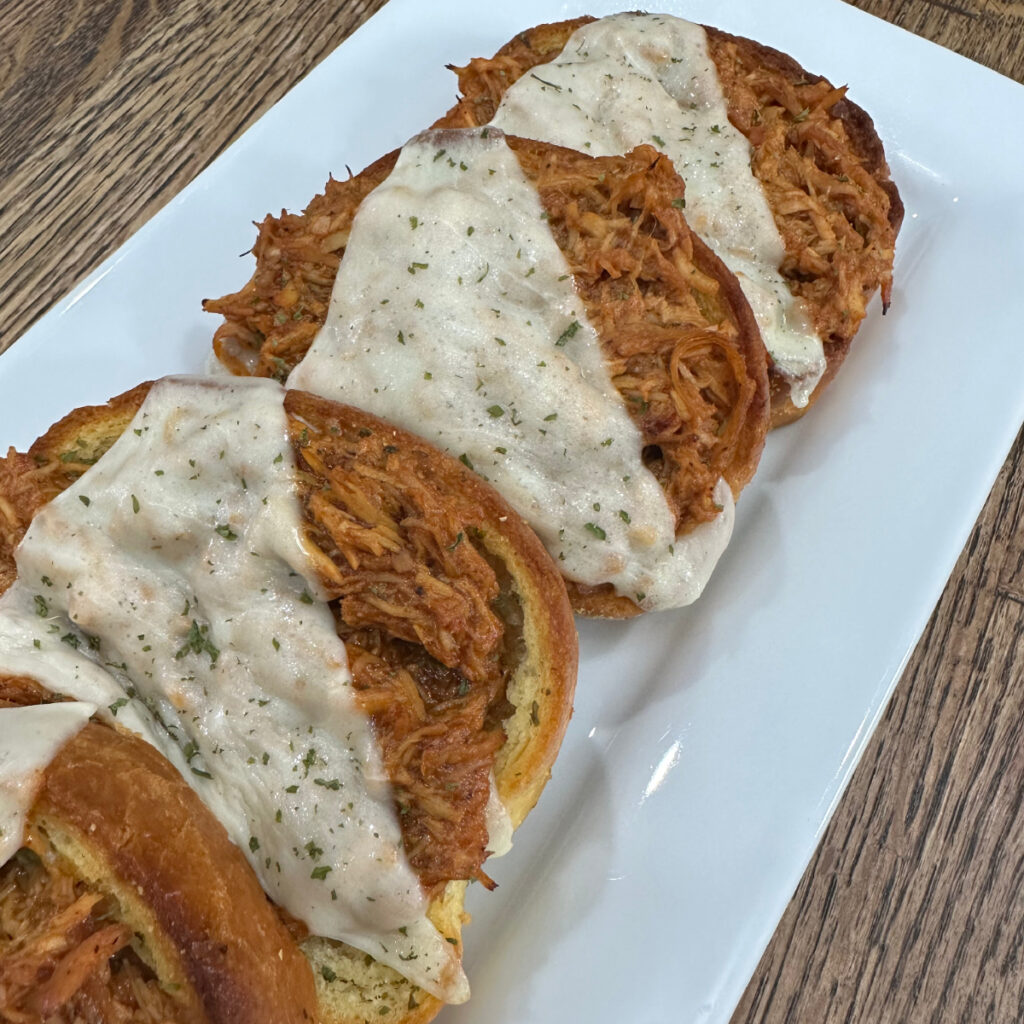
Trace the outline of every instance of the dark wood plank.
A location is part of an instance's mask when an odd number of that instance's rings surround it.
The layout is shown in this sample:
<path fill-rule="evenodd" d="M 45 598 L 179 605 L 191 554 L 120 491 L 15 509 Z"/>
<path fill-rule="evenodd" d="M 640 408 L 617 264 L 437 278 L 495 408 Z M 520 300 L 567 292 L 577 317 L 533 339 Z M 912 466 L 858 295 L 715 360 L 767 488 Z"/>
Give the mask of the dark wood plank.
<path fill-rule="evenodd" d="M 134 232 L 386 0 L 333 0 L 321 3 L 250 4 L 246 0 L 133 2 L 108 0 L 70 5 L 17 0 L 3 11 L 13 28 L 0 72 L 0 183 L 0 352 L 15 340 L 51 305 Z"/>
<path fill-rule="evenodd" d="M 846 0 L 857 7 L 940 44 L 1018 81 L 1024 81 L 1024 2 L 1001 0 Z"/>
<path fill-rule="evenodd" d="M 1024 438 L 1020 435 L 889 706 L 733 1018 L 733 1024 L 766 1024 L 1006 1022 L 1024 1020 L 1024 680 Z M 856 5 L 1020 80 L 1024 78 L 1024 4 L 955 0 L 854 0 Z"/>
<path fill-rule="evenodd" d="M 1024 434 L 1017 441 L 900 684 L 733 1019 L 734 1024 L 758 1022 L 920 1022 L 1024 1020 L 1024 706 L 1024 600 L 1012 582 L 1024 556 Z"/>

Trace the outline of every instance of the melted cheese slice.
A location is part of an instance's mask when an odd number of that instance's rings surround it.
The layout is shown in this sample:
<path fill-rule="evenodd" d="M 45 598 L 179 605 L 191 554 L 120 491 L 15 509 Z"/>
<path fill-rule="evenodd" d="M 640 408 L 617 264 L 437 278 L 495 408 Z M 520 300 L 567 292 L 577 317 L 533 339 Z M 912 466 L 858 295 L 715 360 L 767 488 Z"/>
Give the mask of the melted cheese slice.
<path fill-rule="evenodd" d="M 34 802 L 46 768 L 64 745 L 83 727 L 97 707 L 80 701 L 0 709 L 0 867 L 22 846 L 27 815 Z"/>
<path fill-rule="evenodd" d="M 339 939 L 367 952 L 447 1002 L 467 999 L 468 986 L 455 952 L 426 917 L 426 900 L 403 852 L 400 825 L 369 722 L 353 700 L 346 653 L 303 546 L 294 462 L 280 385 L 263 380 L 168 379 L 155 384 L 130 427 L 89 472 L 37 513 L 16 554 L 20 578 L 0 601 L 0 670 L 29 674 L 51 689 L 100 705 L 105 716 L 139 733 L 171 759 L 244 853 L 267 893 L 317 935 Z"/>
<path fill-rule="evenodd" d="M 685 183 L 686 220 L 739 278 L 777 371 L 790 381 L 793 404 L 803 408 L 825 369 L 824 351 L 800 300 L 791 293 L 779 270 L 786 251 L 759 181 L 752 172 L 750 143 L 728 120 L 727 105 L 702 27 L 672 16 L 619 14 L 585 25 L 572 35 L 558 57 L 519 78 L 505 94 L 492 123 L 506 132 L 570 147 L 595 156 L 622 154 L 645 142 L 667 153 Z"/>
<path fill-rule="evenodd" d="M 659 483 L 641 461 L 643 441 L 609 375 L 597 333 L 587 319 L 565 259 L 551 233 L 538 196 L 500 132 L 492 129 L 424 134 L 405 146 L 391 175 L 359 206 L 334 286 L 326 322 L 288 384 L 362 407 L 417 433 L 462 460 L 492 484 L 533 527 L 567 577 L 585 584 L 612 583 L 617 591 L 649 610 L 687 605 L 699 595 L 731 534 L 734 507 L 728 486 L 721 480 L 714 494 L 723 512 L 677 540 L 674 519 Z"/>

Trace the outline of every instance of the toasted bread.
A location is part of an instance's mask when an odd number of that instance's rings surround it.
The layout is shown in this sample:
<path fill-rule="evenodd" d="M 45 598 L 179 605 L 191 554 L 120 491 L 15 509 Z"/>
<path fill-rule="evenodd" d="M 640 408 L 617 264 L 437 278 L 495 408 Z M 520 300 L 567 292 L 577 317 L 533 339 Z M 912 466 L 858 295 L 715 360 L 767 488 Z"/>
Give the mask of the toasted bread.
<path fill-rule="evenodd" d="M 91 722 L 62 748 L 44 775 L 31 816 L 27 847 L 33 854 L 5 867 L 5 918 L 24 926 L 0 945 L 0 1012 L 13 1021 L 26 1009 L 47 1020 L 63 1020 L 70 1009 L 105 1013 L 103 1019 L 115 1020 L 112 1007 L 142 1015 L 149 1003 L 175 1021 L 313 1022 L 317 1020 L 315 988 L 309 965 L 226 832 L 162 755 L 136 735 Z M 54 698 L 32 680 L 0 676 L 0 707 L 41 703 Z M 111 929 L 120 929 L 114 978 L 105 950 L 88 947 Z M 70 907 L 98 898 L 71 928 L 62 894 Z"/>
<path fill-rule="evenodd" d="M 749 140 L 752 171 L 760 181 L 786 250 L 780 273 L 793 293 L 802 299 L 824 347 L 825 369 L 806 406 L 798 408 L 792 401 L 790 383 L 771 367 L 771 421 L 773 428 L 800 417 L 819 396 L 844 360 L 872 295 L 881 289 L 883 312 L 890 303 L 895 239 L 903 217 L 903 205 L 890 175 L 881 143 L 869 115 L 823 77 L 806 71 L 793 58 L 756 42 L 706 26 L 707 46 L 728 105 L 728 119 Z M 567 45 L 574 32 L 595 19 L 584 17 L 524 30 L 489 58 L 475 59 L 457 69 L 462 97 L 438 124 L 447 127 L 488 124 L 494 117 L 504 94 L 516 80 L 565 53 L 574 59 Z M 544 125 L 547 139 L 560 141 L 557 127 Z"/>
<path fill-rule="evenodd" d="M 551 232 L 574 277 L 576 289 L 597 332 L 609 374 L 639 432 L 646 466 L 661 483 L 679 538 L 717 517 L 722 509 L 715 487 L 724 479 L 735 497 L 752 476 L 762 449 L 768 410 L 766 356 L 753 318 L 735 278 L 687 226 L 683 211 L 683 184 L 667 160 L 643 145 L 624 157 L 593 158 L 563 148 L 509 137 L 506 142 L 540 199 Z M 234 373 L 284 377 L 299 365 L 328 316 L 332 286 L 347 251 L 355 215 L 365 200 L 393 171 L 399 155 L 391 154 L 345 182 L 332 181 L 302 214 L 266 218 L 259 229 L 256 274 L 240 292 L 203 304 L 226 318 L 213 340 L 218 357 Z M 644 595 L 617 593 L 609 583 L 569 581 L 574 608 L 587 615 L 627 616 L 639 612 Z M 378 402 L 376 389 L 355 390 L 362 378 L 350 375 L 352 389 L 345 401 Z M 311 390 L 331 387 L 303 364 L 297 371 L 301 386 Z M 396 265 L 428 268 L 400 249 L 392 254 Z M 443 133 L 430 137 L 439 154 L 457 138 Z M 467 390 L 481 389 L 482 371 L 468 379 Z M 522 373 L 539 373 L 530 359 L 521 357 Z M 559 545 L 545 535 L 551 553 L 559 555 Z"/>
<path fill-rule="evenodd" d="M 412 864 L 430 897 L 429 919 L 461 951 L 462 904 L 468 879 L 490 883 L 480 866 L 486 854 L 488 773 L 513 826 L 521 823 L 543 788 L 569 718 L 577 658 L 575 632 L 563 582 L 536 537 L 481 479 L 425 443 L 363 412 L 291 391 L 284 398 L 299 474 L 305 537 L 321 585 L 333 600 L 339 636 L 346 642 L 358 702 L 373 721 L 402 812 L 403 837 Z M 138 937 L 110 964 L 100 955 L 61 1005 L 72 1017 L 76 999 L 114 998 L 124 969 L 165 1014 L 175 1007 L 181 1021 L 319 1020 L 339 1024 L 386 1019 L 410 1023 L 429 1020 L 443 1004 L 392 969 L 338 940 L 316 937 L 286 914 L 283 926 L 238 849 L 174 768 L 138 738 L 122 733 L 115 709 L 69 742 L 46 774 L 30 819 L 30 843 L 45 855 L 29 874 L 42 895 L 60 886 L 101 898 L 102 921 L 124 922 Z M 8 525 L 0 541 L 0 564 L 14 565 L 12 550 L 41 506 L 82 478 L 133 420 L 148 391 L 144 385 L 101 406 L 75 410 L 20 455 L 12 451 L 0 464 L 0 504 Z M 5 696 L 11 704 L 38 702 L 38 686 L 6 676 Z M 5 969 L 24 946 L 24 933 L 0 952 L 0 997 Z M 202 894 L 236 890 L 248 910 Z M 84 935 L 99 934 L 98 921 L 87 913 Z M 62 970 L 52 957 L 41 969 L 50 978 Z M 417 752 L 448 765 L 438 775 Z M 394 682 L 412 683 L 419 696 L 407 697 Z M 16 858 L 2 873 L 28 871 Z M 435 838 L 425 851 L 416 838 L 428 832 Z M 66 905 L 54 904 L 58 931 Z M 258 964 L 268 954 L 276 958 L 268 970 Z M 404 774 L 396 775 L 400 746 Z"/>

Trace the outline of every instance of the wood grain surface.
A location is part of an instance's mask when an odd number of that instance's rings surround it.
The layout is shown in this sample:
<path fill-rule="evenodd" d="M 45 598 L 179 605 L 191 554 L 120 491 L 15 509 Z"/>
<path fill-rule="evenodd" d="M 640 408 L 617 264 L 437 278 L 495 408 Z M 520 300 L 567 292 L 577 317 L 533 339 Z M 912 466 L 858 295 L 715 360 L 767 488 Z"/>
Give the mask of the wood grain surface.
<path fill-rule="evenodd" d="M 886 711 L 732 1019 L 732 1024 L 959 1024 L 1024 1022 L 1024 530 L 1024 435 L 1020 434 Z M 855 0 L 854 5 L 1024 82 L 1024 4 L 988 0 Z"/>
<path fill-rule="evenodd" d="M 1024 441 L 1019 437 L 874 737 L 736 1013 L 732 1023 L 1024 1022 L 1024 630 Z M 384 1 L 220 0 L 3 0 L 0 10 L 5 42 L 0 67 L 0 351 L 138 228 Z M 858 0 L 855 5 L 1024 81 L 1024 3 L 993 0 Z"/>

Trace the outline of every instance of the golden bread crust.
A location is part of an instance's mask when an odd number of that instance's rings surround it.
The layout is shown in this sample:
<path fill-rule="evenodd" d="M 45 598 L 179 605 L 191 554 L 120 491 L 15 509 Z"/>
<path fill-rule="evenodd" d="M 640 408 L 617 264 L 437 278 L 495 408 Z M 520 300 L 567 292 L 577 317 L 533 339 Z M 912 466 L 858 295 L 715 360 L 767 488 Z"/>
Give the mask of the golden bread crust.
<path fill-rule="evenodd" d="M 84 880 L 117 899 L 121 916 L 146 937 L 142 954 L 182 1006 L 183 1018 L 215 1024 L 309 1024 L 316 1019 L 316 1001 L 311 969 L 267 898 L 240 851 L 180 775 L 155 748 L 134 735 L 91 722 L 64 745 L 47 769 L 30 816 L 30 826 L 41 831 Z M 43 688 L 24 679 L 0 676 L 0 706 L 39 703 L 49 696 Z"/>
<path fill-rule="evenodd" d="M 49 767 L 34 812 L 34 823 L 53 837 L 59 834 L 66 838 L 65 857 L 88 848 L 87 862 L 100 876 L 94 880 L 110 886 L 121 905 L 142 904 L 134 916 L 143 920 L 151 913 L 155 926 L 146 937 L 165 939 L 153 959 L 165 965 L 177 960 L 208 1020 L 220 1024 L 308 1022 L 316 1019 L 315 992 L 309 965 L 280 921 L 240 851 L 167 761 L 145 742 L 91 723 L 70 742 Z"/>

